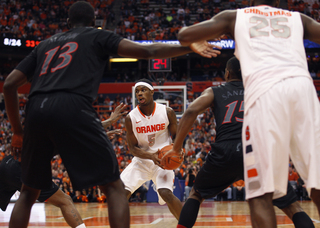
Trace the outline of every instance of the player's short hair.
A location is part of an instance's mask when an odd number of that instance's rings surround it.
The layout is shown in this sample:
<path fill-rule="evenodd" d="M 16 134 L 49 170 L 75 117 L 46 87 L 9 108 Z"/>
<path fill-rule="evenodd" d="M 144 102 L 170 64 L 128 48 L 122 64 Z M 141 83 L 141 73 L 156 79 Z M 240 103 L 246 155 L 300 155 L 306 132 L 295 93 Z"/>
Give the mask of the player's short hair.
<path fill-rule="evenodd" d="M 86 26 L 90 26 L 95 17 L 94 10 L 90 3 L 83 1 L 78 1 L 71 6 L 68 13 L 70 23 L 74 25 L 77 24 L 82 24 Z"/>
<path fill-rule="evenodd" d="M 242 76 L 241 71 L 240 64 L 239 60 L 235 57 L 233 57 L 229 59 L 226 65 L 226 69 L 228 70 L 232 77 L 232 78 L 241 79 L 242 81 Z"/>
<path fill-rule="evenodd" d="M 147 83 L 153 87 L 153 85 L 151 81 L 147 79 L 140 79 L 136 81 L 135 84 L 139 82 L 143 82 Z"/>

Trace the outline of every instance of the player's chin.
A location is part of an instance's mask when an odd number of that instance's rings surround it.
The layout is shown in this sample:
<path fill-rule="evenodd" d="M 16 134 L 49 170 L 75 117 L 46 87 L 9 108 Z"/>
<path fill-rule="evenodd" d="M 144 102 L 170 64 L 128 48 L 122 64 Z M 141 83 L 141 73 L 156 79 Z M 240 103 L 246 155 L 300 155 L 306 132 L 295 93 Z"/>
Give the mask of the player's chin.
<path fill-rule="evenodd" d="M 139 102 L 140 107 L 141 106 L 145 106 L 148 105 L 145 101 L 143 102 Z"/>

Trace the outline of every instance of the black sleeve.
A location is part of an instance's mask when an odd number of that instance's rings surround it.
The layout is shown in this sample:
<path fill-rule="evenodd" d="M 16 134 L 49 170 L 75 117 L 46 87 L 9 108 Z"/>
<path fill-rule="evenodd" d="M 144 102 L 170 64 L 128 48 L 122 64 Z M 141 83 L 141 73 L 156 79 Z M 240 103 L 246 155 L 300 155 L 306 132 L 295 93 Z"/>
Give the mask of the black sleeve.
<path fill-rule="evenodd" d="M 111 31 L 101 30 L 98 37 L 97 38 L 97 43 L 98 41 L 100 48 L 101 46 L 102 55 L 108 55 L 112 54 L 116 55 L 118 51 L 118 46 L 123 37 L 119 36 L 119 35 L 112 32 Z"/>
<path fill-rule="evenodd" d="M 31 82 L 36 68 L 37 62 L 37 54 L 36 56 L 38 46 L 36 47 L 35 47 L 31 53 L 21 61 L 15 69 L 19 70 L 24 73 L 27 77 L 27 79 L 30 83 Z"/>

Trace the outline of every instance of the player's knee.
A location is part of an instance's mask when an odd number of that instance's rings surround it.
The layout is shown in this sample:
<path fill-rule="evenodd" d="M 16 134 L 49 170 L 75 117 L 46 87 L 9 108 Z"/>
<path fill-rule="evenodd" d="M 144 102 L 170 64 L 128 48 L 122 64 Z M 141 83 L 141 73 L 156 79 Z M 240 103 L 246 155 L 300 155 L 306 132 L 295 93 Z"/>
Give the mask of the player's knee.
<path fill-rule="evenodd" d="M 273 207 L 272 201 L 273 193 L 268 193 L 264 194 L 264 195 L 249 199 L 248 202 L 250 207 L 254 207 L 257 206 L 255 207 L 261 206 L 261 207 L 265 206 L 269 206 L 270 208 L 270 205 Z"/>
<path fill-rule="evenodd" d="M 167 202 L 167 203 L 172 201 L 174 197 L 173 192 L 168 189 L 158 189 L 158 192 L 162 199 L 166 202 Z"/>
<path fill-rule="evenodd" d="M 72 199 L 69 195 L 65 194 L 64 199 L 65 197 L 65 202 L 68 204 L 73 204 L 73 200 Z"/>
<path fill-rule="evenodd" d="M 62 195 L 64 196 L 61 196 L 60 200 L 57 200 L 56 203 L 58 207 L 67 206 L 71 205 L 73 204 L 73 200 L 72 199 L 69 195 L 65 194 Z"/>
<path fill-rule="evenodd" d="M 204 200 L 199 193 L 197 193 L 194 189 L 193 187 L 190 193 L 188 198 L 191 198 L 196 200 L 200 202 L 201 204 Z"/>

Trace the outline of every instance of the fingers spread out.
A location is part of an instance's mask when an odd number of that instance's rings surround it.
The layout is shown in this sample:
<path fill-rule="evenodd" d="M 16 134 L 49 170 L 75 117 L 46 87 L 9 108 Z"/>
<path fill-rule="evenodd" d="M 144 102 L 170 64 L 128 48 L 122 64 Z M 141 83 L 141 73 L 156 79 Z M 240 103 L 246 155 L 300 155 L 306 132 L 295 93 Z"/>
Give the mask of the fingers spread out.
<path fill-rule="evenodd" d="M 211 49 L 207 49 L 203 51 L 204 52 L 198 53 L 202 56 L 208 58 L 217 57 L 220 53 L 221 55 L 221 52 L 217 50 Z"/>
<path fill-rule="evenodd" d="M 216 49 L 221 49 L 221 47 L 213 44 L 211 44 L 206 41 L 199 41 L 201 42 L 196 42 L 191 44 L 190 47 L 195 53 L 197 53 L 202 56 L 207 58 L 218 57 L 216 56 L 222 52 Z"/>
<path fill-rule="evenodd" d="M 211 49 L 214 48 L 218 49 L 222 49 L 222 47 L 211 43 L 208 43 L 208 45 Z"/>

